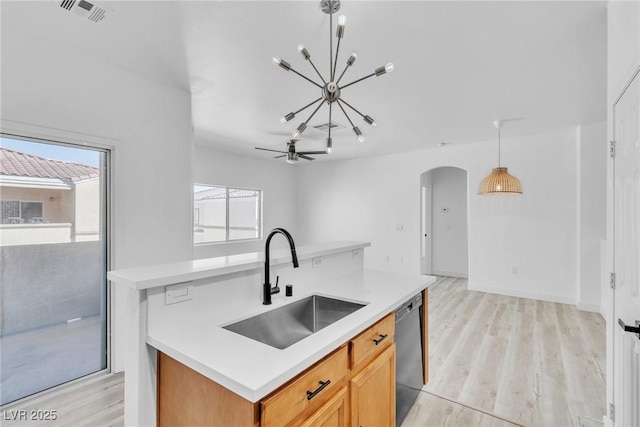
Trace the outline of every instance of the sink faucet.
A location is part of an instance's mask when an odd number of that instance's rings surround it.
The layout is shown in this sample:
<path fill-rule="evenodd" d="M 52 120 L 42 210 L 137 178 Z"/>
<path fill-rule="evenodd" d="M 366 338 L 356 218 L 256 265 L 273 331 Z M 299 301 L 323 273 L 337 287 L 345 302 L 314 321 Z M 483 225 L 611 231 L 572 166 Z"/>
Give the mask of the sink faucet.
<path fill-rule="evenodd" d="M 272 237 L 278 233 L 284 235 L 288 240 L 291 252 L 293 267 L 298 269 L 299 265 L 294 242 L 292 237 L 288 231 L 282 228 L 274 228 L 267 237 L 265 247 L 265 263 L 263 291 L 263 305 L 269 305 L 272 303 L 271 298 L 272 293 L 278 293 L 280 288 L 276 287 L 272 288 L 270 282 L 270 269 L 269 262 L 270 264 L 269 248 Z"/>

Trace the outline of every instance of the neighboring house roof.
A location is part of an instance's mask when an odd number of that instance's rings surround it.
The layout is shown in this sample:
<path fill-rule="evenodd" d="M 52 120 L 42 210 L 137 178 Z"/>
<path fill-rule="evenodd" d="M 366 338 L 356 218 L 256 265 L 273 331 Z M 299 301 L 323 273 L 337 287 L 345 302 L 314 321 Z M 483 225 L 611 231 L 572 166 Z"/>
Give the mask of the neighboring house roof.
<path fill-rule="evenodd" d="M 49 159 L 8 149 L 0 147 L 0 175 L 15 176 L 37 178 L 52 178 L 59 179 L 65 182 L 70 183 L 98 177 L 99 173 L 98 168 L 78 163 Z"/>
<path fill-rule="evenodd" d="M 210 200 L 219 199 L 226 199 L 226 188 L 222 187 L 216 187 L 210 189 L 201 191 L 194 193 L 194 201 Z M 249 198 L 256 197 L 258 192 L 255 190 L 233 189 L 229 189 L 229 198 Z"/>

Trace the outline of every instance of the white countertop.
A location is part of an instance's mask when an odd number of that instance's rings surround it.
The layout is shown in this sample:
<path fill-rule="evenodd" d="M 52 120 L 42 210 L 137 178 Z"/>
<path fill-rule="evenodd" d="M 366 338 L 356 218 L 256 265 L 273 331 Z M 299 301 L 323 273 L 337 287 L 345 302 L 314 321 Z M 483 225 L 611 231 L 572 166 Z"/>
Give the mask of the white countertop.
<path fill-rule="evenodd" d="M 263 306 L 258 297 L 245 301 L 221 298 L 218 302 L 212 301 L 210 310 L 202 311 L 165 322 L 162 326 L 149 331 L 146 339 L 147 343 L 248 400 L 255 403 L 393 310 L 402 303 L 434 282 L 435 277 L 418 275 L 404 275 L 367 270 L 345 275 L 321 284 L 312 285 L 294 284 L 294 296 L 287 298 L 282 293 L 274 296 L 272 306 Z M 258 342 L 222 328 L 226 325 L 304 298 L 314 293 L 368 304 L 366 306 L 283 350 Z M 165 273 L 150 274 L 145 278 L 141 272 L 137 283 L 138 289 L 158 285 L 160 275 Z M 344 251 L 349 246 L 342 242 L 334 245 Z M 314 256 L 319 256 L 318 245 L 314 245 Z M 233 268 L 234 261 L 230 260 L 226 268 Z M 282 262 L 290 262 L 283 253 Z M 354 247 L 364 247 L 361 242 Z"/>
<path fill-rule="evenodd" d="M 264 251 L 234 255 L 164 264 L 135 268 L 110 271 L 107 276 L 109 280 L 133 289 L 141 290 L 178 283 L 208 278 L 262 267 L 264 263 Z M 370 246 L 370 243 L 343 241 L 296 247 L 299 262 L 307 259 Z M 270 265 L 274 266 L 280 264 L 292 262 L 289 250 L 273 250 L 270 257 Z"/>

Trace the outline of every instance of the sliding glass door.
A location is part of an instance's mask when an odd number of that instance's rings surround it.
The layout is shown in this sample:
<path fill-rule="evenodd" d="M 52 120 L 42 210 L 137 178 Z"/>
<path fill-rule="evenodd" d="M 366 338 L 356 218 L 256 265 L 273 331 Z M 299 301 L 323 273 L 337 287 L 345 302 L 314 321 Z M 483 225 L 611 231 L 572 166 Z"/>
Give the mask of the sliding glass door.
<path fill-rule="evenodd" d="M 0 403 L 5 404 L 108 368 L 107 280 L 108 256 L 108 188 L 109 152 L 105 150 L 2 135 L 0 142 L 0 362 Z"/>

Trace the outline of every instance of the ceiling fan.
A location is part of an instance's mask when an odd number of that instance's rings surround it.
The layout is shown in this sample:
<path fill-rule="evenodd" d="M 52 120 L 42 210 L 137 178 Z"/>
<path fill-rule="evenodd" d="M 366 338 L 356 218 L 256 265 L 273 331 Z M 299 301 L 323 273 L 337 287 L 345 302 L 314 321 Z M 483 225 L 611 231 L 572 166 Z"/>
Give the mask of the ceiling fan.
<path fill-rule="evenodd" d="M 295 147 L 296 139 L 292 139 L 287 142 L 288 151 L 282 151 L 264 148 L 258 147 L 253 147 L 258 150 L 274 152 L 282 154 L 273 158 L 281 158 L 286 156 L 287 163 L 293 164 L 297 163 L 299 158 L 312 161 L 316 159 L 308 155 L 313 155 L 328 154 L 328 151 L 315 151 L 297 152 Z"/>

